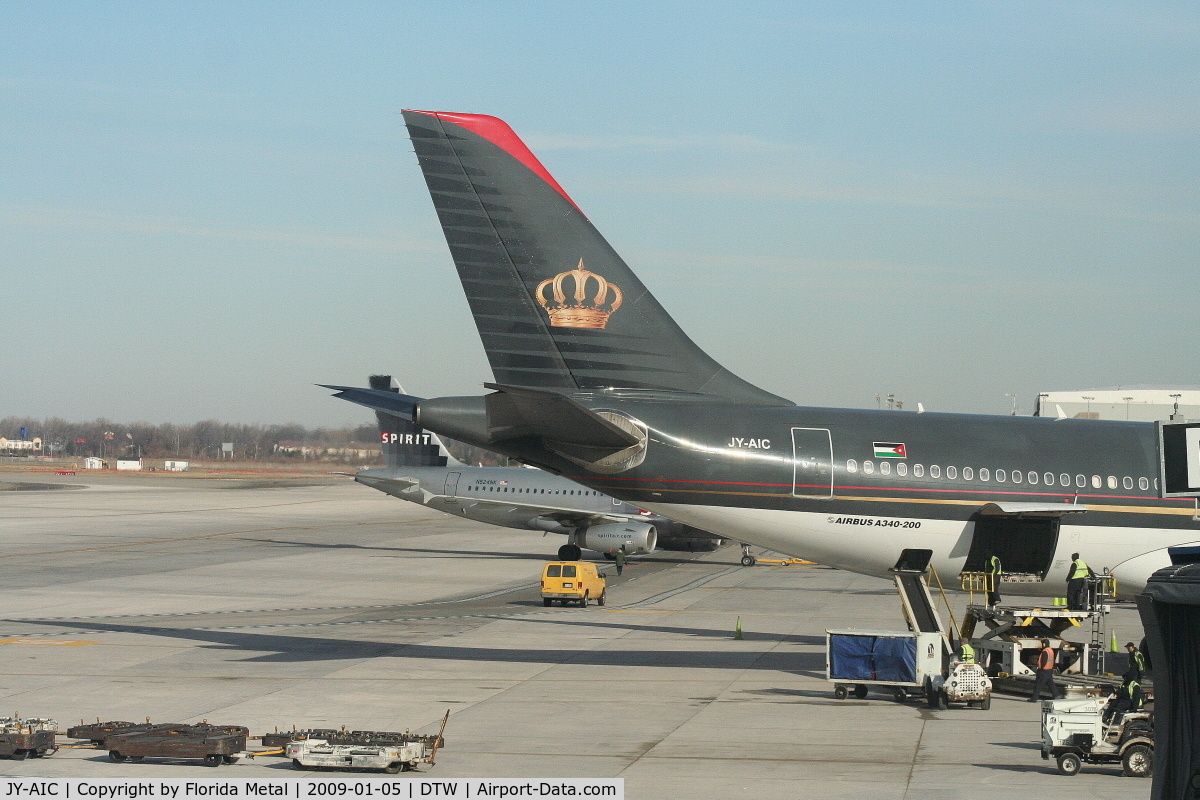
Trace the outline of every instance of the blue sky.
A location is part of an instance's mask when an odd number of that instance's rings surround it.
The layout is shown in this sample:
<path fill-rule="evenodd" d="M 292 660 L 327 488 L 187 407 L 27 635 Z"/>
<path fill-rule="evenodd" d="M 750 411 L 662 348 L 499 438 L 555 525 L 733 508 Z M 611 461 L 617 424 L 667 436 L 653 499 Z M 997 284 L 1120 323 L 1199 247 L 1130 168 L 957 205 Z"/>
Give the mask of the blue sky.
<path fill-rule="evenodd" d="M 398 112 L 403 107 L 495 114 L 507 120 L 696 341 L 741 376 L 803 404 L 872 407 L 883 392 L 932 410 L 1003 413 L 1014 391 L 1028 410 L 1037 391 L 1137 384 L 1196 384 L 1200 332 L 1200 8 L 1188 3 L 465 3 L 5 3 L 0 34 L 0 263 L 6 310 L 0 414 L 185 422 L 209 417 L 240 422 L 362 423 L 368 415 L 312 386 L 319 382 L 362 384 L 371 372 L 391 372 L 415 395 L 475 394 L 490 375 Z"/>

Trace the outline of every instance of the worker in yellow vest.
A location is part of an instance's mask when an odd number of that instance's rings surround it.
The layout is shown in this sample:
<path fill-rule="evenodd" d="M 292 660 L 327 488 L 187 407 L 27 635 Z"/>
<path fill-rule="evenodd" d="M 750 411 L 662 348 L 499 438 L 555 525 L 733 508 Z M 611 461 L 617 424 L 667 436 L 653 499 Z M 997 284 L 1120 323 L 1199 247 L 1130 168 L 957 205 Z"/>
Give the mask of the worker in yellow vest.
<path fill-rule="evenodd" d="M 1087 578 L 1094 576 L 1094 572 L 1080 557 L 1080 553 L 1072 553 L 1072 563 L 1069 569 L 1067 579 L 1067 604 L 1068 610 L 1086 610 L 1086 601 L 1085 592 Z"/>
<path fill-rule="evenodd" d="M 976 662 L 976 655 L 975 650 L 971 644 L 964 639 L 960 644 L 960 651 L 958 660 L 962 663 L 973 664 Z"/>
<path fill-rule="evenodd" d="M 987 587 L 988 591 L 987 604 L 994 609 L 1002 601 L 999 592 L 999 584 L 1002 573 L 1002 565 L 999 557 L 994 554 L 990 554 L 985 560 L 985 573 L 987 577 Z"/>

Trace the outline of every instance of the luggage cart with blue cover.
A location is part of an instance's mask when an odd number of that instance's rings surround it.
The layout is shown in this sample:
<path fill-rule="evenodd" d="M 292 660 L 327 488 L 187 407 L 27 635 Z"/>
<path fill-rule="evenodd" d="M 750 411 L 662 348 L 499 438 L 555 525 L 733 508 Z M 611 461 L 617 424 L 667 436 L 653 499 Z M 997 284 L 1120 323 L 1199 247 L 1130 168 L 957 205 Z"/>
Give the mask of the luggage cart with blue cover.
<path fill-rule="evenodd" d="M 890 631 L 827 630 L 827 680 L 833 683 L 835 698 L 844 699 L 852 693 L 858 698 L 865 698 L 871 686 L 887 687 L 896 701 L 902 702 L 912 695 L 928 695 L 936 678 L 939 684 L 943 676 L 945 645 L 940 633 Z"/>

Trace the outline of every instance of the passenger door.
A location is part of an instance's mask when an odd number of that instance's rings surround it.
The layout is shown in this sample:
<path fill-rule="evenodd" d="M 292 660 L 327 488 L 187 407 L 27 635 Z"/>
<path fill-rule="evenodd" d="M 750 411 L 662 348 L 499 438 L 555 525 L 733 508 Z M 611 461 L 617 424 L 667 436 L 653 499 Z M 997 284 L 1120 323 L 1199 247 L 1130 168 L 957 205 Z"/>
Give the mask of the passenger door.
<path fill-rule="evenodd" d="M 792 428 L 793 458 L 793 496 L 830 498 L 833 494 L 832 446 L 829 429 L 807 428 Z"/>

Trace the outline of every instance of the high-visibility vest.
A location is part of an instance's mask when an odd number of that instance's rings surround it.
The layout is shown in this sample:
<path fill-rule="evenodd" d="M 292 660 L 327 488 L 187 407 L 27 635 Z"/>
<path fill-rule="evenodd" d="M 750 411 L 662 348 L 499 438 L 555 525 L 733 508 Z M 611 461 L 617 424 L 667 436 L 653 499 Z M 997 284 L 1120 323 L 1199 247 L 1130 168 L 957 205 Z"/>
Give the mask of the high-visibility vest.
<path fill-rule="evenodd" d="M 1132 653 L 1131 660 L 1133 664 L 1139 672 L 1144 672 L 1145 668 L 1145 660 L 1143 654 L 1139 651 L 1136 650 Z"/>
<path fill-rule="evenodd" d="M 1081 558 L 1073 560 L 1073 568 L 1069 580 L 1073 580 L 1087 577 L 1090 571 L 1088 566 Z"/>
<path fill-rule="evenodd" d="M 993 555 L 988 559 L 986 572 L 999 575 L 1002 571 L 1001 561 L 997 556 Z"/>
<path fill-rule="evenodd" d="M 1140 684 L 1136 681 L 1130 681 L 1126 686 L 1126 695 L 1135 709 L 1137 708 L 1136 694 Z"/>
<path fill-rule="evenodd" d="M 967 642 L 963 641 L 960 647 L 961 653 L 960 660 L 964 663 L 975 663 L 976 657 L 974 648 Z"/>
<path fill-rule="evenodd" d="M 1055 665 L 1055 655 L 1052 648 L 1047 647 L 1042 649 L 1039 653 L 1037 664 L 1037 670 L 1053 669 Z"/>

